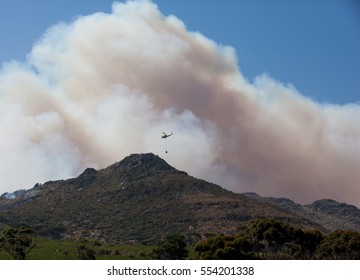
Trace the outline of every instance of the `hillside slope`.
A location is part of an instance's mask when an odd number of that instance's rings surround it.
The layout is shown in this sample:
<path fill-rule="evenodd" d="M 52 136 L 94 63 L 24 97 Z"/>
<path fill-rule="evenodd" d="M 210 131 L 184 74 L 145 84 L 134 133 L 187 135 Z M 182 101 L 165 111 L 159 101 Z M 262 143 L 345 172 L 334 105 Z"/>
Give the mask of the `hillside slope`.
<path fill-rule="evenodd" d="M 26 224 L 31 226 L 41 235 L 56 238 L 72 238 L 91 237 L 104 240 L 108 242 L 135 242 L 152 243 L 169 231 L 180 231 L 195 240 L 209 233 L 234 233 L 240 227 L 249 221 L 258 218 L 273 218 L 306 228 L 310 227 L 323 228 L 315 223 L 309 221 L 293 213 L 288 212 L 275 206 L 238 194 L 233 193 L 213 184 L 192 177 L 187 174 L 172 167 L 159 157 L 152 154 L 132 154 L 121 161 L 101 170 L 88 168 L 76 178 L 66 180 L 50 181 L 42 185 L 38 184 L 15 199 L 0 198 L 0 222 L 12 225 Z"/>
<path fill-rule="evenodd" d="M 330 199 L 317 200 L 311 204 L 305 205 L 301 205 L 289 199 L 285 198 L 266 197 L 262 197 L 254 193 L 244 193 L 245 196 L 255 199 L 259 201 L 271 204 L 289 212 L 296 214 L 322 226 L 328 230 L 333 231 L 339 229 L 356 231 L 360 231 L 360 210 L 356 206 L 338 202 Z"/>

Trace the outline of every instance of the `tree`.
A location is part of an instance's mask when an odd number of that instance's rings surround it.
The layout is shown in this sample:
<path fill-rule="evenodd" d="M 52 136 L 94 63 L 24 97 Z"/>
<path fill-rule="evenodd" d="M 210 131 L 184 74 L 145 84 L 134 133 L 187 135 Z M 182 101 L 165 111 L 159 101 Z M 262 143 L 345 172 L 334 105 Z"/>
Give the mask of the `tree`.
<path fill-rule="evenodd" d="M 314 258 L 316 251 L 324 237 L 319 230 L 310 230 L 304 231 L 300 228 L 294 227 L 286 223 L 277 221 L 272 219 L 259 219 L 251 222 L 244 228 L 244 234 L 258 244 L 256 249 L 260 254 L 264 258 L 299 259 L 310 259 Z"/>
<path fill-rule="evenodd" d="M 325 238 L 323 234 L 318 230 L 312 229 L 314 230 L 308 230 L 304 231 L 304 236 L 302 240 L 300 240 L 301 245 L 303 249 L 303 255 L 307 256 L 308 258 L 312 258 L 316 257 L 317 251 L 321 243 L 324 239 Z"/>
<path fill-rule="evenodd" d="M 159 246 L 152 251 L 152 257 L 153 259 L 162 260 L 179 260 L 186 259 L 188 256 L 187 244 L 186 244 L 184 236 L 178 233 L 171 233 L 166 235 L 164 239 L 159 245 Z"/>
<path fill-rule="evenodd" d="M 253 251 L 253 243 L 249 241 L 246 237 L 239 235 L 226 235 L 220 234 L 213 237 L 207 238 L 209 239 L 199 241 L 195 246 L 195 250 L 198 254 L 198 259 L 211 260 L 229 260 L 252 259 L 257 259 L 256 255 Z"/>
<path fill-rule="evenodd" d="M 24 260 L 26 256 L 36 245 L 36 235 L 34 231 L 29 227 L 25 226 L 22 226 L 18 228 L 10 228 L 2 231 L 0 238 L 0 246 L 3 250 L 9 254 L 16 260 Z"/>
<path fill-rule="evenodd" d="M 92 241 L 85 239 L 86 240 L 82 240 L 80 244 L 77 248 L 76 255 L 77 259 L 82 260 L 95 260 L 96 258 L 95 254 L 96 254 L 95 246 L 101 246 L 101 244 L 100 243 L 96 241 Z"/>
<path fill-rule="evenodd" d="M 318 257 L 322 259 L 347 259 L 360 260 L 360 233 L 356 232 L 341 230 L 336 230 L 328 235 L 321 244 L 318 249 Z"/>

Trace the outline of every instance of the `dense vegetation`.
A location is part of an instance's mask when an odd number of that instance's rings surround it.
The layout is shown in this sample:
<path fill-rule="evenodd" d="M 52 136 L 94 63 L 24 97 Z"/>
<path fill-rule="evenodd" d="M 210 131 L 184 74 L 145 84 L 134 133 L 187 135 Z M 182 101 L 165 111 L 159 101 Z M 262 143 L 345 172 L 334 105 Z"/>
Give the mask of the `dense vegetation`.
<path fill-rule="evenodd" d="M 216 235 L 207 239 L 198 242 L 195 246 L 195 250 L 199 259 L 293 259 L 360 259 L 360 233 L 356 232 L 340 230 L 335 231 L 327 235 L 323 235 L 319 230 L 304 230 L 297 228 L 285 223 L 270 219 L 259 219 L 251 222 L 245 227 L 240 230 L 239 234 L 233 235 Z"/>
<path fill-rule="evenodd" d="M 251 222 L 239 230 L 237 234 L 231 235 L 219 234 L 210 236 L 192 244 L 190 239 L 179 233 L 173 232 L 166 235 L 159 241 L 157 246 L 137 245 L 133 244 L 113 245 L 105 244 L 95 240 L 57 240 L 40 238 L 34 243 L 35 236 L 31 229 L 25 227 L 16 229 L 9 228 L 2 231 L 0 237 L 0 259 L 21 259 L 25 258 L 30 259 L 162 259 L 200 259 L 207 260 L 272 259 L 360 259 L 360 232 L 338 230 L 325 235 L 317 230 L 303 230 L 285 223 L 270 219 L 259 219 Z M 22 257 L 10 253 L 15 248 L 19 252 L 26 252 Z M 21 240 L 25 242 L 19 244 Z"/>

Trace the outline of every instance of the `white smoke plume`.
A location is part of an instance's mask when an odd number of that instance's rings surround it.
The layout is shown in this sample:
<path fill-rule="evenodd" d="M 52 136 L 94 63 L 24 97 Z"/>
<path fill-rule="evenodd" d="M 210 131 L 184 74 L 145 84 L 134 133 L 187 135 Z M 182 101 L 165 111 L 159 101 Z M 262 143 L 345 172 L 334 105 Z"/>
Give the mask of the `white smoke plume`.
<path fill-rule="evenodd" d="M 58 24 L 50 28 L 33 48 L 25 63 L 10 62 L 2 66 L 0 73 L 0 193 L 31 187 L 34 183 L 76 176 L 87 167 L 103 168 L 132 153 L 152 152 L 162 157 L 175 167 L 186 171 L 195 176 L 210 180 L 236 192 L 252 191 L 267 196 L 285 196 L 305 204 L 319 198 L 331 198 L 360 206 L 360 104 L 343 105 L 320 104 L 303 96 L 290 85 L 284 85 L 263 74 L 251 83 L 245 79 L 239 69 L 234 48 L 221 46 L 199 34 L 188 31 L 183 23 L 174 16 L 164 16 L 151 1 L 133 1 L 125 3 L 113 3 L 112 14 L 98 13 L 81 17 L 68 24 Z M 169 154 L 165 154 L 164 142 L 160 138 L 163 131 L 175 133 L 166 143 Z"/>

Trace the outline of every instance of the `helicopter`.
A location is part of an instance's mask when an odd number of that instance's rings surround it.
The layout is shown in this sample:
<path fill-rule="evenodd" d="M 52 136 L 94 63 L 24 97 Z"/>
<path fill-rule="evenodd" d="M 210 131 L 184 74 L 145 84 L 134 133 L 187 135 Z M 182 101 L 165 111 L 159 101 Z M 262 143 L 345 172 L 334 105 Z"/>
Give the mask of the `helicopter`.
<path fill-rule="evenodd" d="M 166 141 L 166 137 L 167 138 L 173 135 L 172 131 L 170 134 L 165 134 L 167 133 L 163 132 L 163 135 L 160 137 L 165 140 L 164 142 L 165 146 L 165 153 L 168 153 L 167 148 Z"/>
<path fill-rule="evenodd" d="M 169 137 L 172 136 L 173 133 L 172 132 L 169 134 L 165 134 L 167 133 L 163 132 L 163 135 L 160 137 L 164 139 Z"/>

